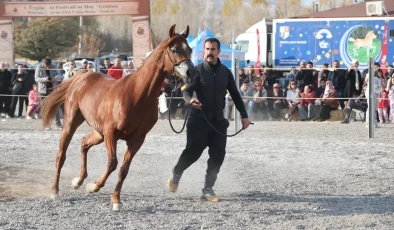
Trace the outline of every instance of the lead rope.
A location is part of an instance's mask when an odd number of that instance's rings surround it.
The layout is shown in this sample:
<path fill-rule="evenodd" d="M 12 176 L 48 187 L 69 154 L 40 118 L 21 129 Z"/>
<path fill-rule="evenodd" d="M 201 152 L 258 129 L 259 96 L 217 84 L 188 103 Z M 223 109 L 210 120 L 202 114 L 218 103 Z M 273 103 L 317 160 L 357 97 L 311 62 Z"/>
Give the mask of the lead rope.
<path fill-rule="evenodd" d="M 175 130 L 172 124 L 171 119 L 171 105 L 173 97 L 174 90 L 172 90 L 169 104 L 168 117 L 170 126 L 173 131 L 178 134 L 182 133 L 185 127 L 192 104 L 198 102 L 191 102 L 193 103 L 189 105 L 185 116 L 186 116 L 182 127 L 180 131 Z M 245 129 L 241 128 L 240 130 L 233 134 L 230 134 L 230 135 L 222 133 L 213 126 L 206 116 L 202 109 L 199 109 L 201 112 L 204 118 L 209 125 L 214 131 L 223 136 L 229 137 L 233 137 L 237 135 L 242 131 Z M 250 122 L 251 125 L 255 124 L 251 122 Z M 176 84 L 176 81 L 175 82 Z"/>

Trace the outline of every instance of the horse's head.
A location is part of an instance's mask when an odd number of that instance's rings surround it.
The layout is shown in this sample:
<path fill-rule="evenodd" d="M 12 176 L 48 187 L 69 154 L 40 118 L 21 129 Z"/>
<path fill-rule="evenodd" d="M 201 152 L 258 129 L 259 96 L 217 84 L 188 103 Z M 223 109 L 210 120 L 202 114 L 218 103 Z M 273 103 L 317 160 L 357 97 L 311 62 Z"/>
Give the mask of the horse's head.
<path fill-rule="evenodd" d="M 180 34 L 175 33 L 175 24 L 169 29 L 169 35 L 168 46 L 166 49 L 166 54 L 165 67 L 167 71 L 173 74 L 178 77 L 181 77 L 186 83 L 190 78 L 194 77 L 196 73 L 195 68 L 193 64 L 190 59 L 192 51 L 188 44 L 186 39 L 189 33 L 189 26 L 187 26 L 186 30 Z"/>
<path fill-rule="evenodd" d="M 375 35 L 374 31 L 369 31 L 365 37 L 365 39 L 369 39 L 372 40 L 377 38 L 376 33 Z"/>

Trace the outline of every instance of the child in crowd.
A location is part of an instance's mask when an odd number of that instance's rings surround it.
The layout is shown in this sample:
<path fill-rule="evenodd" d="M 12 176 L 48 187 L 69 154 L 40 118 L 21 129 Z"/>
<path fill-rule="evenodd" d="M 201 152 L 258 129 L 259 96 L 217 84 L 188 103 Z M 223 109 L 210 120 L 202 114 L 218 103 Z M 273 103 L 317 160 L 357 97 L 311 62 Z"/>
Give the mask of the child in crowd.
<path fill-rule="evenodd" d="M 388 117 L 388 106 L 389 108 L 388 94 L 385 89 L 385 87 L 382 87 L 378 97 L 379 101 L 378 104 L 378 108 L 379 122 L 382 123 L 386 122 L 387 123 L 389 122 Z"/>
<path fill-rule="evenodd" d="M 391 80 L 392 84 L 390 85 L 392 85 L 390 89 L 389 88 L 389 93 L 390 111 L 391 120 L 392 122 L 390 123 L 394 123 L 394 77 L 392 77 Z"/>
<path fill-rule="evenodd" d="M 33 86 L 33 88 L 29 93 L 28 99 L 29 101 L 29 107 L 28 107 L 26 119 L 33 119 L 31 115 L 34 113 L 35 113 L 35 118 L 38 119 L 38 115 L 39 109 L 38 107 L 41 101 L 40 96 L 40 95 L 38 92 L 38 85 L 36 82 Z"/>

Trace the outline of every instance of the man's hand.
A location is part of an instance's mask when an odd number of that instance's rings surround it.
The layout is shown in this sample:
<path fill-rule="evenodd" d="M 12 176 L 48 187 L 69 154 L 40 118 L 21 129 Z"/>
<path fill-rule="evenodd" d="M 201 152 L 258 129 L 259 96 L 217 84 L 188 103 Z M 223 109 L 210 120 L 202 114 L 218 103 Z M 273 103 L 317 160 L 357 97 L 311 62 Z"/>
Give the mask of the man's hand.
<path fill-rule="evenodd" d="M 242 118 L 241 122 L 242 124 L 243 129 L 247 129 L 249 126 L 251 122 L 250 121 L 248 118 Z"/>
<path fill-rule="evenodd" d="M 197 98 L 192 98 L 190 102 L 193 108 L 197 109 L 201 109 L 202 105 Z"/>

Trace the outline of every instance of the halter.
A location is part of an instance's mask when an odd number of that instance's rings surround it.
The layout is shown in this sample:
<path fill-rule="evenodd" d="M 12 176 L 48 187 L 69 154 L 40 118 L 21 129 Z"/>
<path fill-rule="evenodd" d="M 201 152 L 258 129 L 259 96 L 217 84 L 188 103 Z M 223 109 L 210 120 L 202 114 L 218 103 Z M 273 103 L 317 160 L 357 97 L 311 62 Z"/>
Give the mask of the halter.
<path fill-rule="evenodd" d="M 183 62 L 187 62 L 190 61 L 191 63 L 191 59 L 187 58 L 184 59 L 177 63 L 175 63 L 171 57 L 171 56 L 168 50 L 170 49 L 168 48 L 166 48 L 166 53 L 170 60 L 173 65 L 172 69 L 172 73 L 170 74 L 177 75 L 175 71 L 175 67 L 176 67 L 183 63 Z M 168 42 L 170 39 L 169 37 Z"/>

